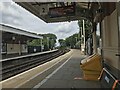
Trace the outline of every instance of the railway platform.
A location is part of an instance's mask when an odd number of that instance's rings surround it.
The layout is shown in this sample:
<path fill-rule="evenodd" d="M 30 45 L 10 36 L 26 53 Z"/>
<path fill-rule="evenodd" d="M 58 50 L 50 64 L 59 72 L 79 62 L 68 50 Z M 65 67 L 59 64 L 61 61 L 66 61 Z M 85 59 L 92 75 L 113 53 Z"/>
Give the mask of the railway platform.
<path fill-rule="evenodd" d="M 80 62 L 84 57 L 85 59 L 85 56 L 81 54 L 80 55 L 80 50 L 73 50 L 73 52 L 71 56 L 60 66 L 53 72 L 49 75 L 41 82 L 34 87 L 35 88 L 72 88 L 70 89 L 74 88 L 72 89 L 79 88 L 100 88 L 100 84 L 99 81 L 87 81 L 83 79 L 83 75 L 82 71 L 80 67 Z"/>
<path fill-rule="evenodd" d="M 80 50 L 71 50 L 71 51 L 59 57 L 41 65 L 29 70 L 22 73 L 18 75 L 14 76 L 13 77 L 8 79 L 1 82 L 3 90 L 7 88 L 12 88 L 10 89 L 17 88 L 27 88 L 35 90 L 33 89 L 37 88 L 68 88 L 72 89 L 77 88 L 100 88 L 100 84 L 99 81 L 87 81 L 83 79 L 82 80 L 83 75 L 82 70 L 80 68 L 80 61 L 87 56 L 80 54 Z"/>

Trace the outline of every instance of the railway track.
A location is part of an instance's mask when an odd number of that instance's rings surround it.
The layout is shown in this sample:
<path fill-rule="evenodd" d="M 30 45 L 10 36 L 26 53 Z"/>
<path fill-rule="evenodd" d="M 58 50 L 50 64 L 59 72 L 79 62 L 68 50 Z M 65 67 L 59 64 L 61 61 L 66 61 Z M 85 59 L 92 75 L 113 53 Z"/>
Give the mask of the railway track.
<path fill-rule="evenodd" d="M 58 57 L 59 56 L 64 54 L 70 50 L 61 50 L 63 51 L 58 50 L 60 51 L 49 53 L 50 54 L 39 55 L 32 57 L 25 58 L 21 59 L 15 60 L 4 62 L 2 62 L 2 67 L 1 71 L 3 72 L 0 72 L 0 75 L 2 75 L 2 80 L 4 80 L 11 77 L 16 75 L 20 73 L 30 69 L 37 66 L 49 61 L 53 59 Z"/>

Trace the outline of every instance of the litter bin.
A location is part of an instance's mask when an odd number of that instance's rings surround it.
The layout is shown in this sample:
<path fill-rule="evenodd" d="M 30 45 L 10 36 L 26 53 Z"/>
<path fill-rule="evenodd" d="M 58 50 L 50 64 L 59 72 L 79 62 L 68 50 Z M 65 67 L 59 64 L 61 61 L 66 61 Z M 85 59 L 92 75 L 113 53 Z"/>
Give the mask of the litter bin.
<path fill-rule="evenodd" d="M 84 75 L 84 79 L 87 80 L 98 80 L 98 78 L 100 74 L 102 69 L 101 56 L 97 54 L 93 54 L 95 55 L 90 56 L 87 58 L 81 61 L 80 66 L 82 68 Z"/>

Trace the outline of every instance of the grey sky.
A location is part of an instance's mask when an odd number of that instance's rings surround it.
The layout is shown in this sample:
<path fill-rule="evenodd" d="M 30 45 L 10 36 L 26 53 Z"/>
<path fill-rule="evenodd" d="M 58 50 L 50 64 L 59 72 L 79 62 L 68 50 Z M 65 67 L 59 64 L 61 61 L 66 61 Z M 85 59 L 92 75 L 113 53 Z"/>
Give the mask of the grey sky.
<path fill-rule="evenodd" d="M 53 23 L 47 23 L 43 21 L 37 17 L 32 14 L 28 11 L 23 8 L 10 0 L 7 0 L 12 2 L 0 2 L 0 15 L 2 15 L 2 21 L 0 23 L 4 23 L 4 24 L 19 28 L 32 32 L 43 34 L 44 33 L 53 33 L 57 35 L 58 39 L 63 38 L 65 38 L 73 34 L 78 32 L 79 31 L 77 23 L 77 21 L 69 22 Z"/>

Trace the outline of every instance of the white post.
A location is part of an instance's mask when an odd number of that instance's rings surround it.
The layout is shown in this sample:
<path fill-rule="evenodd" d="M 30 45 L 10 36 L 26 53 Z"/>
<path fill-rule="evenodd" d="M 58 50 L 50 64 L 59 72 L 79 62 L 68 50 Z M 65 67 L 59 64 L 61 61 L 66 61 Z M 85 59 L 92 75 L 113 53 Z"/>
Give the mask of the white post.
<path fill-rule="evenodd" d="M 83 36 L 84 40 L 83 46 L 84 48 L 84 53 L 85 51 L 85 21 L 83 19 L 83 34 L 84 38 Z"/>
<path fill-rule="evenodd" d="M 83 35 L 83 27 L 81 27 L 81 48 L 82 54 L 84 52 L 84 48 L 83 41 L 84 36 Z"/>
<path fill-rule="evenodd" d="M 2 28 L 3 27 L 0 27 L 1 31 L 0 29 L 0 60 L 2 60 L 2 30 L 1 32 Z M 0 63 L 0 68 L 2 69 L 2 63 Z M 2 80 L 2 75 L 0 74 L 0 80 Z M 2 84 L 0 84 L 0 89 L 2 90 Z M 2 72 L 2 71 L 1 69 L 0 72 L 1 74 Z"/>
<path fill-rule="evenodd" d="M 81 45 L 82 43 L 82 26 L 81 28 Z"/>
<path fill-rule="evenodd" d="M 83 19 L 83 29 L 84 41 L 84 47 L 85 45 L 85 23 Z"/>

